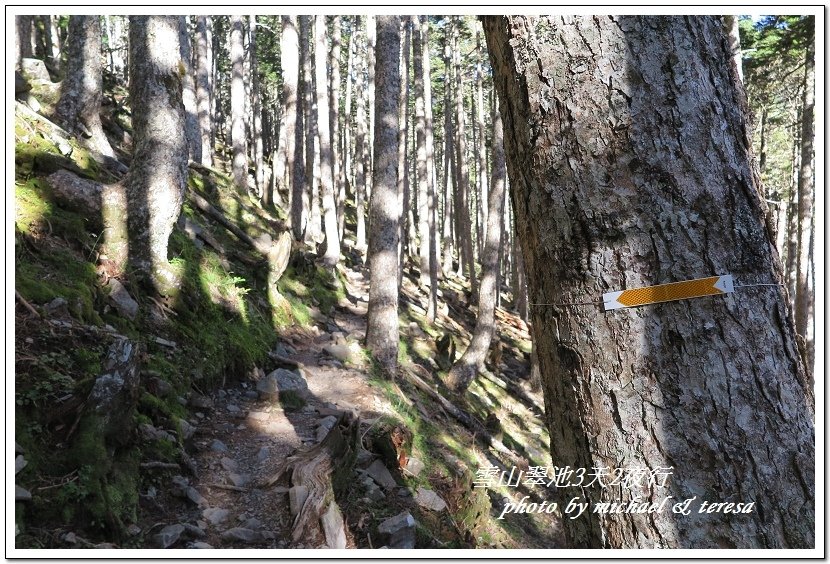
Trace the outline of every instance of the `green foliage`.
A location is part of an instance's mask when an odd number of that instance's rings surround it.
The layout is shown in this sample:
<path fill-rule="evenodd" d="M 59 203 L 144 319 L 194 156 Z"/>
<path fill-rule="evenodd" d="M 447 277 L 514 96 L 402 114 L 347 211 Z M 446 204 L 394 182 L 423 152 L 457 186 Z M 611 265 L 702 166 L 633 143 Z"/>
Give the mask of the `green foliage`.
<path fill-rule="evenodd" d="M 305 407 L 306 401 L 297 393 L 290 390 L 279 392 L 279 402 L 283 409 L 287 412 L 297 411 Z"/>

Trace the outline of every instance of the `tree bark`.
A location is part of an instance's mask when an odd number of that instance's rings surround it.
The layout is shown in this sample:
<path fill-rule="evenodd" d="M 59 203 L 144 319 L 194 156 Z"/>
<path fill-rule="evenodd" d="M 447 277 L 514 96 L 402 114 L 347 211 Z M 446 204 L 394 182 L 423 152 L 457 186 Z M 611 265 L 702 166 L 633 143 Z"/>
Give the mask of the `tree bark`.
<path fill-rule="evenodd" d="M 212 131 L 210 104 L 210 75 L 212 62 L 208 57 L 208 20 L 211 16 L 198 16 L 196 32 L 196 95 L 198 115 L 199 131 L 201 142 L 201 154 L 198 161 L 205 166 L 212 166 L 212 160 L 211 129 Z"/>
<path fill-rule="evenodd" d="M 736 293 L 602 313 L 597 305 L 567 305 L 596 300 L 601 292 L 730 273 L 742 284 L 782 282 L 751 162 L 751 145 L 741 96 L 728 65 L 730 55 L 719 17 L 605 17 L 485 17 L 485 29 L 504 125 L 512 198 L 534 308 L 532 328 L 543 382 L 552 457 L 558 467 L 673 469 L 665 487 L 573 486 L 556 488 L 560 501 L 629 502 L 635 495 L 650 502 L 672 495 L 671 503 L 690 499 L 691 514 L 586 513 L 562 523 L 571 547 L 804 548 L 815 546 L 814 481 L 815 443 L 811 401 L 789 311 L 781 287 L 736 288 Z M 699 512 L 702 502 L 754 502 L 752 513 L 743 514 Z"/>
<path fill-rule="evenodd" d="M 809 264 L 814 184 L 813 171 L 814 109 L 814 67 L 815 49 L 814 44 L 811 40 L 805 52 L 805 70 L 803 84 L 801 127 L 800 163 L 798 179 L 798 234 L 797 285 L 795 303 L 796 331 L 806 340 L 810 330 L 811 319 L 809 313 L 810 305 L 813 299 L 809 277 Z M 808 365 L 808 374 L 812 377 L 812 367 Z"/>
<path fill-rule="evenodd" d="M 321 178 L 319 134 L 315 68 L 315 58 L 311 51 L 314 44 L 314 34 L 313 29 L 314 21 L 312 16 L 300 16 L 300 30 L 301 56 L 306 93 L 305 100 L 306 145 L 305 149 L 306 177 L 306 190 L 309 208 L 304 239 L 307 244 L 317 244 L 322 242 L 321 216 L 319 198 L 319 193 Z"/>
<path fill-rule="evenodd" d="M 423 65 L 425 112 L 426 164 L 428 177 L 427 190 L 427 211 L 428 215 L 427 222 L 429 242 L 428 246 L 430 281 L 430 295 L 427 310 L 427 318 L 431 323 L 435 320 L 437 313 L 438 271 L 438 248 L 436 228 L 437 216 L 437 175 L 435 169 L 434 143 L 430 57 L 429 44 L 429 21 L 427 16 L 419 16 L 419 23 L 422 29 L 423 41 Z"/>
<path fill-rule="evenodd" d="M 320 149 L 320 163 L 321 175 L 320 186 L 326 247 L 323 259 L 326 265 L 332 267 L 340 260 L 340 244 L 337 223 L 337 214 L 334 197 L 333 157 L 328 90 L 327 67 L 326 62 L 328 50 L 326 46 L 326 27 L 325 16 L 317 14 L 315 29 L 315 58 L 317 117 L 317 124 Z"/>
<path fill-rule="evenodd" d="M 366 108 L 368 97 L 368 91 L 363 78 L 366 59 L 358 55 L 355 67 L 356 78 L 355 87 L 355 94 L 357 98 L 356 120 L 357 128 L 355 143 L 355 185 L 356 219 L 356 242 L 355 247 L 361 254 L 366 252 L 366 238 L 365 207 L 367 176 L 367 139 Z M 355 29 L 360 29 L 360 16 L 356 16 Z M 362 34 L 358 36 L 363 38 Z"/>
<path fill-rule="evenodd" d="M 377 16 L 377 65 L 386 71 L 377 74 L 377 85 L 374 158 L 373 181 L 370 208 L 371 227 L 368 252 L 370 275 L 370 286 L 367 323 L 367 345 L 387 378 L 394 378 L 397 367 L 398 337 L 398 291 L 397 276 L 393 275 L 398 267 L 397 255 L 399 234 L 399 218 L 401 211 L 398 204 L 397 186 L 398 164 L 398 104 L 400 73 L 399 61 L 400 39 L 400 21 L 398 16 Z"/>
<path fill-rule="evenodd" d="M 258 63 L 256 54 L 257 48 L 257 24 L 255 15 L 249 15 L 250 36 L 249 55 L 251 73 L 250 82 L 250 97 L 251 115 L 250 122 L 252 126 L 251 133 L 253 140 L 253 156 L 255 171 L 256 192 L 263 205 L 269 205 L 271 200 L 268 188 L 265 184 L 263 132 L 262 119 L 262 94 L 259 79 Z"/>
<path fill-rule="evenodd" d="M 351 29 L 355 30 L 349 35 L 347 53 L 345 98 L 344 103 L 345 111 L 343 115 L 343 138 L 341 151 L 343 162 L 342 167 L 343 171 L 344 193 L 342 205 L 344 209 L 339 218 L 339 226 L 342 239 L 345 235 L 345 201 L 354 191 L 355 186 L 352 163 L 354 162 L 352 157 L 354 146 L 352 139 L 352 108 L 353 104 L 355 56 L 356 46 L 357 26 L 352 20 Z"/>
<path fill-rule="evenodd" d="M 182 64 L 183 101 L 186 114 L 185 133 L 188 144 L 189 159 L 196 161 L 202 158 L 202 140 L 197 106 L 196 91 L 196 86 L 193 69 L 191 64 L 192 54 L 188 30 L 187 16 L 180 16 L 179 25 L 179 37 L 180 53 Z"/>
<path fill-rule="evenodd" d="M 22 58 L 33 58 L 32 31 L 33 16 L 28 15 L 15 16 L 16 34 L 16 65 L 20 65 Z M 100 46 L 100 38 L 99 43 Z"/>
<path fill-rule="evenodd" d="M 185 111 L 182 99 L 182 76 L 180 72 L 179 22 L 177 16 L 130 16 L 130 98 L 133 116 L 133 160 L 125 183 L 127 191 L 130 265 L 151 281 L 160 294 L 167 295 L 174 289 L 178 282 L 170 270 L 167 258 L 167 246 L 169 237 L 180 213 L 187 177 L 188 148 L 185 133 Z"/>
<path fill-rule="evenodd" d="M 302 240 L 304 211 L 303 201 L 304 175 L 302 151 L 303 145 L 302 139 L 303 131 L 301 99 L 298 87 L 300 80 L 300 59 L 299 40 L 296 17 L 282 15 L 281 20 L 282 31 L 280 40 L 281 56 L 280 62 L 283 75 L 282 98 L 283 131 L 280 136 L 280 142 L 286 146 L 277 153 L 286 157 L 285 165 L 288 191 L 291 204 L 291 224 L 294 240 Z"/>
<path fill-rule="evenodd" d="M 413 40 L 414 82 L 415 116 L 416 177 L 417 197 L 417 222 L 419 246 L 419 284 L 422 289 L 426 289 L 432 282 L 430 278 L 429 261 L 428 185 L 429 181 L 426 154 L 425 107 L 424 92 L 425 81 L 429 80 L 424 71 L 423 34 L 420 24 L 415 29 Z"/>
<path fill-rule="evenodd" d="M 447 382 L 449 387 L 459 393 L 464 393 L 483 365 L 489 350 L 495 326 L 495 311 L 498 288 L 498 273 L 501 242 L 506 170 L 503 140 L 502 121 L 498 113 L 493 124 L 493 140 L 494 164 L 492 188 L 488 199 L 490 206 L 487 214 L 486 239 L 482 257 L 482 276 L 478 299 L 478 310 L 475 328 L 472 335 L 470 344 L 461 357 L 453 366 L 449 372 Z"/>
<path fill-rule="evenodd" d="M 80 134 L 85 138 L 92 149 L 104 157 L 114 158 L 115 154 L 103 130 L 100 115 L 100 110 L 103 93 L 101 61 L 101 29 L 99 16 L 70 16 L 67 49 L 66 76 L 61 85 L 61 96 L 56 108 L 56 113 L 64 128 L 71 132 Z"/>
<path fill-rule="evenodd" d="M 330 111 L 329 115 L 331 130 L 333 190 L 334 188 L 335 222 L 338 241 L 342 240 L 345 211 L 345 181 L 344 170 L 342 166 L 344 152 L 341 141 L 343 114 L 340 110 L 341 76 L 340 71 L 341 47 L 342 43 L 341 16 L 332 16 L 332 30 L 331 47 L 329 53 L 329 63 L 331 82 L 329 107 Z"/>
<path fill-rule="evenodd" d="M 402 76 L 399 93 L 399 116 L 398 187 L 399 207 L 402 211 L 399 221 L 400 236 L 399 234 L 398 255 L 399 267 L 397 273 L 399 287 L 401 286 L 407 253 L 406 245 L 408 224 L 407 220 L 411 200 L 409 176 L 408 131 L 408 117 L 410 50 L 412 42 L 412 25 L 417 21 L 416 16 L 402 16 L 401 23 L 404 33 L 400 58 L 400 65 Z"/>
<path fill-rule="evenodd" d="M 743 82 L 742 53 L 739 30 L 739 20 L 737 15 L 723 15 L 723 27 L 729 43 L 730 52 L 735 65 L 738 76 L 741 82 Z"/>
<path fill-rule="evenodd" d="M 243 29 L 244 25 L 242 16 L 231 16 L 230 51 L 230 60 L 232 69 L 231 84 L 231 141 L 233 156 L 232 170 L 234 182 L 239 190 L 246 194 L 248 190 L 248 179 L 247 142 L 245 122 L 245 101 L 246 97 L 244 79 L 244 63 L 245 53 L 243 43 Z"/>

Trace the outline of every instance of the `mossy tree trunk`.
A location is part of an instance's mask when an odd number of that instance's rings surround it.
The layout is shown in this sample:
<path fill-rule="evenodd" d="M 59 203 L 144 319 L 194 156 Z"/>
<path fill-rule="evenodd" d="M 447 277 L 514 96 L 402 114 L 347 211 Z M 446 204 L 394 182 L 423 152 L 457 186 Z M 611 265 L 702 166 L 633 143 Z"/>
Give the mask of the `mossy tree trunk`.
<path fill-rule="evenodd" d="M 133 158 L 126 182 L 131 265 L 152 282 L 159 293 L 166 294 L 172 291 L 177 282 L 170 270 L 167 255 L 168 240 L 180 213 L 187 179 L 188 148 L 185 133 L 185 111 L 182 99 L 182 76 L 180 72 L 179 22 L 176 16 L 136 16 L 130 18 L 130 99 L 132 107 L 134 135 Z"/>
<path fill-rule="evenodd" d="M 742 288 L 732 294 L 605 312 L 597 305 L 564 305 L 596 300 L 603 292 L 731 272 L 740 284 L 783 282 L 771 234 L 766 231 L 744 108 L 719 17 L 605 17 L 486 17 L 484 23 L 504 126 L 512 197 L 532 301 L 533 336 L 542 377 L 553 462 L 560 468 L 672 468 L 666 487 L 558 487 L 559 501 L 628 502 L 637 496 L 650 502 L 672 495 L 671 503 L 693 497 L 690 514 L 587 513 L 562 522 L 572 547 L 807 548 L 815 545 L 814 481 L 815 441 L 811 400 L 789 310 L 780 286 Z M 753 513 L 698 512 L 704 502 L 755 502 Z"/>

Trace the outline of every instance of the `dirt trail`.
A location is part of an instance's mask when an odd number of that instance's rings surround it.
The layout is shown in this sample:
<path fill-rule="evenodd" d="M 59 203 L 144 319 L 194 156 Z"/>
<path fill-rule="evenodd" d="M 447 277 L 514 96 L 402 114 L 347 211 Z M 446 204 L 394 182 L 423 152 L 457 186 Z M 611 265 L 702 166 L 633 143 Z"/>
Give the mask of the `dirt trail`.
<path fill-rule="evenodd" d="M 150 546 L 184 548 L 318 548 L 323 539 L 303 539 L 297 543 L 291 542 L 292 519 L 286 487 L 261 488 L 256 486 L 273 475 L 281 463 L 298 449 L 315 445 L 323 435 L 319 435 L 320 409 L 348 409 L 360 415 L 364 429 L 389 407 L 368 383 L 366 369 L 347 367 L 323 348 L 338 343 L 342 351 L 345 342 L 358 342 L 364 336 L 368 286 L 361 273 L 345 270 L 349 300 L 338 304 L 330 316 L 319 316 L 317 321 L 327 329 L 294 329 L 282 335 L 280 353 L 299 363 L 310 392 L 304 407 L 286 410 L 277 399 L 262 399 L 253 381 L 243 381 L 216 391 L 208 398 L 204 398 L 193 422 L 198 422 L 192 440 L 193 464 L 197 474 L 175 477 L 168 489 L 142 496 L 149 517 L 156 521 L 142 527 Z M 354 547 L 354 539 L 348 539 L 348 547 Z"/>

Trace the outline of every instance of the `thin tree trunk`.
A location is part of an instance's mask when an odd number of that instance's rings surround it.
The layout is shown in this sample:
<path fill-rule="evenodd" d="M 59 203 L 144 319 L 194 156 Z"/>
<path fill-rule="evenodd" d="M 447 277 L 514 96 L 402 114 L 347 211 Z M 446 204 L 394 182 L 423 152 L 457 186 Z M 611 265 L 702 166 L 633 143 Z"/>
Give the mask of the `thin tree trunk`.
<path fill-rule="evenodd" d="M 180 66 L 179 16 L 130 16 L 130 100 L 133 112 L 134 146 L 132 163 L 125 182 L 128 206 L 129 252 L 131 266 L 154 285 L 157 292 L 168 295 L 179 282 L 170 269 L 167 257 L 168 239 L 178 218 L 183 200 L 187 176 L 188 149 L 185 133 L 186 114 L 182 100 Z"/>
<path fill-rule="evenodd" d="M 326 265 L 333 267 L 340 260 L 340 244 L 337 223 L 337 213 L 334 197 L 335 187 L 333 169 L 333 158 L 329 102 L 326 58 L 328 51 L 326 44 L 326 27 L 325 16 L 317 14 L 315 29 L 315 62 L 318 136 L 320 148 L 321 192 L 326 250 L 323 258 Z"/>
<path fill-rule="evenodd" d="M 399 122 L 398 183 L 399 207 L 402 211 L 399 222 L 400 236 L 399 234 L 398 254 L 399 266 L 397 275 L 399 288 L 402 284 L 402 280 L 406 259 L 406 238 L 408 225 L 407 221 L 411 198 L 408 172 L 409 168 L 409 160 L 407 139 L 408 135 L 408 116 L 410 51 L 412 31 L 412 26 L 417 16 L 403 16 L 400 21 L 404 31 L 404 37 L 400 57 L 400 65 L 402 76 L 400 83 L 399 100 Z"/>
<path fill-rule="evenodd" d="M 33 16 L 29 15 L 15 16 L 16 32 L 16 63 L 19 67 L 22 58 L 33 58 L 32 31 Z M 100 46 L 100 37 L 99 44 Z"/>
<path fill-rule="evenodd" d="M 182 81 L 183 90 L 182 96 L 186 114 L 185 125 L 185 134 L 188 144 L 188 152 L 190 160 L 199 161 L 202 155 L 202 141 L 199 122 L 196 95 L 196 86 L 193 67 L 191 63 L 192 59 L 192 52 L 188 30 L 188 16 L 180 16 L 179 25 L 179 41 L 183 72 Z"/>
<path fill-rule="evenodd" d="M 453 251 L 452 225 L 453 215 L 453 206 L 454 182 L 455 174 L 452 127 L 449 107 L 449 70 L 445 74 L 445 104 L 444 151 L 444 175 L 443 188 L 444 210 L 442 229 L 443 244 L 442 269 L 444 276 L 449 276 L 452 271 Z"/>
<path fill-rule="evenodd" d="M 367 181 L 366 159 L 367 147 L 366 105 L 368 98 L 368 91 L 363 78 L 366 59 L 362 56 L 358 56 L 355 65 L 356 80 L 355 85 L 355 93 L 357 100 L 356 119 L 357 129 L 355 143 L 355 191 L 356 213 L 356 248 L 362 255 L 366 250 L 365 197 L 366 192 L 365 188 Z M 355 28 L 360 29 L 360 16 L 356 16 Z M 363 40 L 363 34 L 358 35 Z"/>
<path fill-rule="evenodd" d="M 398 291 L 397 276 L 391 275 L 398 267 L 397 255 L 399 232 L 399 218 L 401 211 L 398 205 L 397 185 L 398 165 L 398 106 L 400 71 L 399 61 L 400 39 L 400 19 L 396 16 L 378 16 L 377 28 L 378 34 L 377 65 L 385 71 L 377 75 L 377 88 L 375 134 L 373 185 L 370 208 L 371 220 L 369 250 L 370 287 L 367 320 L 366 344 L 387 378 L 394 379 L 397 368 L 398 338 Z"/>
<path fill-rule="evenodd" d="M 353 194 L 355 184 L 352 163 L 353 163 L 352 154 L 353 150 L 352 135 L 353 124 L 352 119 L 353 92 L 356 40 L 356 31 L 349 35 L 347 66 L 345 96 L 345 111 L 343 115 L 343 124 L 342 128 L 343 136 L 341 151 L 343 162 L 343 185 L 344 191 L 342 204 L 345 209 L 345 200 Z M 345 235 L 345 211 L 339 218 L 339 226 L 342 239 Z M 357 30 L 356 24 L 352 22 L 351 29 Z"/>
<path fill-rule="evenodd" d="M 251 109 L 252 115 L 250 121 L 252 126 L 253 148 L 253 156 L 255 172 L 256 193 L 264 205 L 270 204 L 271 200 L 268 189 L 265 183 L 264 160 L 264 147 L 263 140 L 261 88 L 259 83 L 258 64 L 256 53 L 257 37 L 257 24 L 255 15 L 250 15 L 249 19 L 250 25 L 250 39 L 249 52 L 251 75 L 250 81 L 251 97 Z"/>
<path fill-rule="evenodd" d="M 809 271 L 809 264 L 814 184 L 813 173 L 814 103 L 814 62 L 815 52 L 814 43 L 810 40 L 805 53 L 805 67 L 802 104 L 800 162 L 798 181 L 798 223 L 799 235 L 798 240 L 797 285 L 795 313 L 796 330 L 805 340 L 810 331 L 811 321 L 809 311 L 813 296 L 810 290 Z M 812 367 L 808 365 L 808 373 L 812 378 Z"/>
<path fill-rule="evenodd" d="M 782 282 L 753 169 L 742 98 L 731 70 L 719 17 L 516 17 L 485 17 L 484 26 L 503 120 L 511 188 L 533 305 L 533 331 L 543 383 L 552 457 L 558 467 L 667 469 L 667 483 L 626 489 L 574 482 L 556 489 L 556 500 L 566 504 L 574 498 L 590 504 L 633 501 L 677 503 L 689 499 L 690 513 L 585 512 L 562 520 L 568 545 L 575 548 L 806 548 L 815 546 L 815 439 L 812 401 L 786 302 L 781 287 L 737 288 L 730 294 L 605 312 L 593 303 L 602 292 L 731 273 L 739 284 Z M 701 503 L 728 502 L 752 504 L 750 513 L 708 512 Z"/>
<path fill-rule="evenodd" d="M 307 218 L 305 224 L 304 241 L 309 244 L 317 244 L 322 236 L 321 227 L 321 219 L 319 203 L 319 184 L 320 178 L 317 118 L 316 91 L 312 67 L 313 63 L 313 58 L 310 51 L 312 40 L 312 16 L 300 16 L 300 53 L 303 71 L 304 92 L 305 136 L 305 164 L 306 178 Z"/>
<path fill-rule="evenodd" d="M 210 104 L 210 70 L 213 62 L 208 58 L 209 51 L 208 28 L 208 20 L 211 16 L 198 16 L 196 33 L 197 37 L 196 46 L 196 94 L 201 145 L 201 153 L 199 160 L 204 166 L 213 166 L 213 160 L 211 140 L 211 129 L 212 131 Z"/>
<path fill-rule="evenodd" d="M 736 68 L 739 79 L 743 83 L 742 53 L 739 30 L 739 23 L 738 16 L 734 15 L 723 15 L 723 27 L 729 42 L 730 51 Z"/>
<path fill-rule="evenodd" d="M 367 59 L 367 72 L 368 80 L 367 85 L 368 103 L 368 148 L 374 148 L 375 114 L 376 109 L 375 100 L 376 51 L 375 49 L 376 43 L 376 17 L 370 14 L 366 17 Z M 371 196 L 371 182 L 367 181 L 373 177 L 373 150 L 367 151 L 368 157 L 368 161 L 366 165 L 367 185 L 367 198 Z"/>
<path fill-rule="evenodd" d="M 341 16 L 332 16 L 332 35 L 331 48 L 329 54 L 329 63 L 331 80 L 330 99 L 330 119 L 332 142 L 332 172 L 334 181 L 336 213 L 336 227 L 338 239 L 342 241 L 345 213 L 346 190 L 345 185 L 345 172 L 342 165 L 344 161 L 344 152 L 342 141 L 343 125 L 344 121 L 343 114 L 340 110 L 341 84 L 340 64 L 342 43 Z"/>
<path fill-rule="evenodd" d="M 424 41 L 423 32 L 420 25 L 416 26 L 413 41 L 415 120 L 415 154 L 417 198 L 417 229 L 419 244 L 419 286 L 424 290 L 431 284 L 429 267 L 428 198 L 427 194 L 429 181 L 426 154 L 425 108 L 424 95 L 424 86 L 429 77 L 425 76 L 423 47 Z"/>
<path fill-rule="evenodd" d="M 494 167 L 492 188 L 488 199 L 490 204 L 486 229 L 486 240 L 482 257 L 482 277 L 478 300 L 478 310 L 475 328 L 472 335 L 470 344 L 461 357 L 452 367 L 446 379 L 449 387 L 460 393 L 465 391 L 483 365 L 489 349 L 495 327 L 495 304 L 498 292 L 498 280 L 499 254 L 501 246 L 502 222 L 505 192 L 506 169 L 503 140 L 503 130 L 500 115 L 497 114 L 493 124 L 493 135 Z"/>
<path fill-rule="evenodd" d="M 60 75 L 62 70 L 61 59 L 61 54 L 62 44 L 60 34 L 58 28 L 58 16 L 49 16 L 50 33 L 51 41 L 51 53 L 49 54 L 49 58 L 51 69 L 56 75 Z"/>
<path fill-rule="evenodd" d="M 301 240 L 303 231 L 304 203 L 303 192 L 304 182 L 302 150 L 303 145 L 302 136 L 302 107 L 300 103 L 302 98 L 298 93 L 300 70 L 299 40 L 296 21 L 296 17 L 283 15 L 281 19 L 281 36 L 280 41 L 281 57 L 280 61 L 283 74 L 282 99 L 282 113 L 284 124 L 280 136 L 280 141 L 283 146 L 277 153 L 284 155 L 285 160 L 283 177 L 287 180 L 287 189 L 291 203 L 290 214 L 293 236 L 295 240 Z"/>
<path fill-rule="evenodd" d="M 482 211 L 479 217 L 481 226 L 488 225 L 487 215 L 488 211 L 488 197 L 487 193 L 488 187 L 486 156 L 485 114 L 484 105 L 482 60 L 484 56 L 482 48 L 482 29 L 479 22 L 476 22 L 476 81 L 475 85 L 476 99 L 476 118 L 475 129 L 478 133 L 478 148 L 476 154 L 478 170 L 479 202 L 478 209 Z"/>
<path fill-rule="evenodd" d="M 429 245 L 430 297 L 427 312 L 428 321 L 433 322 L 437 315 L 438 270 L 437 215 L 437 177 L 435 166 L 433 122 L 430 55 L 429 46 L 429 22 L 427 16 L 419 16 L 422 32 L 425 114 L 426 156 L 426 162 L 428 177 L 427 189 L 428 193 L 428 229 Z"/>
<path fill-rule="evenodd" d="M 232 74 L 231 81 L 231 141 L 233 157 L 232 169 L 233 177 L 236 188 L 246 195 L 248 191 L 247 141 L 245 122 L 245 102 L 246 98 L 244 78 L 244 63 L 245 55 L 243 43 L 244 24 L 242 16 L 231 16 L 230 50 L 230 57 Z"/>

